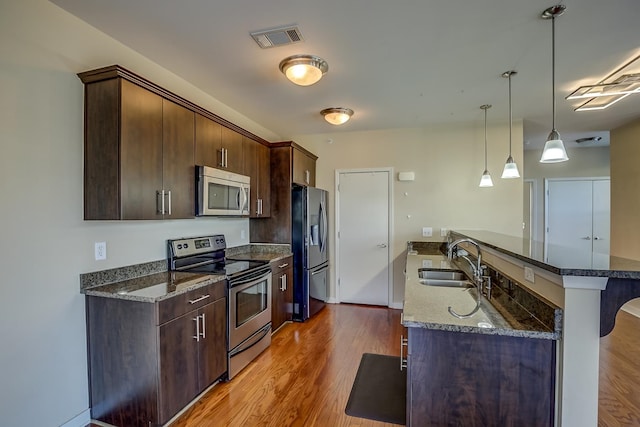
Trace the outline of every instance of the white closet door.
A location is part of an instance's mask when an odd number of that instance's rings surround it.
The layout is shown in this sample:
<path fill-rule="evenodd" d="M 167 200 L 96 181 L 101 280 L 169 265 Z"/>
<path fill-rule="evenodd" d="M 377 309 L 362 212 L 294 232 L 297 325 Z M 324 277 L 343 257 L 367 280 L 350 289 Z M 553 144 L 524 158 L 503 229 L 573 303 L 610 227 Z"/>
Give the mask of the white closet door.
<path fill-rule="evenodd" d="M 593 182 L 593 268 L 600 268 L 605 269 L 609 267 L 610 237 L 610 180 L 598 180 Z"/>
<path fill-rule="evenodd" d="M 549 181 L 547 199 L 546 249 L 545 258 L 546 262 L 559 267 L 576 268 L 590 268 L 592 263 L 592 182 L 587 180 L 579 180 L 575 181 Z"/>

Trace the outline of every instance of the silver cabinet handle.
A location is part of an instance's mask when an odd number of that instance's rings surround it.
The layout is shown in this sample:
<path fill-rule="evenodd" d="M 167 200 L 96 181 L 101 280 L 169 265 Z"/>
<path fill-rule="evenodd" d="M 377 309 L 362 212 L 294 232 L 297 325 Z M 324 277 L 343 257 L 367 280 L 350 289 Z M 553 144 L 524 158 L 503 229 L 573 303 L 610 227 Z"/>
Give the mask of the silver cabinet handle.
<path fill-rule="evenodd" d="M 205 329 L 205 313 L 202 313 L 201 317 L 202 321 L 202 329 L 201 336 L 204 340 L 206 338 Z"/>
<path fill-rule="evenodd" d="M 283 291 L 286 291 L 287 289 L 287 275 L 283 275 L 283 281 L 284 287 Z"/>
<path fill-rule="evenodd" d="M 305 170 L 305 181 L 308 185 L 310 182 L 310 172 L 309 170 Z"/>
<path fill-rule="evenodd" d="M 156 191 L 156 195 L 157 211 L 158 214 L 164 215 L 165 211 L 165 192 L 166 191 L 162 190 L 160 191 Z"/>
<path fill-rule="evenodd" d="M 172 209 L 172 203 L 171 192 L 170 190 L 167 192 L 168 196 L 168 215 L 171 215 Z"/>
<path fill-rule="evenodd" d="M 404 348 L 407 347 L 408 349 L 408 338 L 403 338 L 405 337 L 401 335 L 400 344 L 400 369 L 401 371 L 406 368 L 407 368 L 408 363 L 408 359 L 404 357 Z"/>
<path fill-rule="evenodd" d="M 192 337 L 198 342 L 199 342 L 200 338 L 200 326 L 199 319 L 200 321 L 200 316 L 196 316 L 196 317 L 191 320 L 194 320 L 196 323 L 196 335 Z"/>
<path fill-rule="evenodd" d="M 209 298 L 210 296 L 210 294 L 207 294 L 195 299 L 196 300 L 189 300 L 190 305 L 191 304 L 194 304 L 198 302 L 202 301 Z"/>
<path fill-rule="evenodd" d="M 376 245 L 380 248 L 386 248 L 387 246 L 387 245 L 383 243 L 381 244 Z"/>
<path fill-rule="evenodd" d="M 228 166 L 228 149 L 224 149 L 224 167 L 227 168 Z"/>
<path fill-rule="evenodd" d="M 284 268 L 288 266 L 290 264 L 286 263 L 285 263 L 280 265 L 279 264 L 278 268 Z"/>

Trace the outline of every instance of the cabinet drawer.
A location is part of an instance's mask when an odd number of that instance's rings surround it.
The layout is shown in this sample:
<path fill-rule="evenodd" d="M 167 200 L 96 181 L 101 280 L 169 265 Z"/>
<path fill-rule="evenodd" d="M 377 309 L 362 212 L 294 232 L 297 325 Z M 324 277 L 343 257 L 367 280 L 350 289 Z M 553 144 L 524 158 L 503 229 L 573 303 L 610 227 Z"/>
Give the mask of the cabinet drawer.
<path fill-rule="evenodd" d="M 189 311 L 197 309 L 206 305 L 225 296 L 226 288 L 226 280 L 222 280 L 208 285 L 168 299 L 160 301 L 157 305 L 158 309 L 158 324 L 163 324 Z"/>
<path fill-rule="evenodd" d="M 289 268 L 293 267 L 293 258 L 294 257 L 290 256 L 289 257 L 276 261 L 272 261 L 271 264 L 272 274 L 277 274 L 282 273 L 288 269 Z"/>

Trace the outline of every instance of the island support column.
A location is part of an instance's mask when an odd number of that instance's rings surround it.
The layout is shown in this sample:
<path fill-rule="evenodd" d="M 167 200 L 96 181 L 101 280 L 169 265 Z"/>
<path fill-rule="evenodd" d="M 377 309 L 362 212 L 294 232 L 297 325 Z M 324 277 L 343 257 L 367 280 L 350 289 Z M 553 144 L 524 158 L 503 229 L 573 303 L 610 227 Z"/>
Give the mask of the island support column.
<path fill-rule="evenodd" d="M 600 329 L 600 303 L 601 291 L 606 288 L 607 278 L 575 276 L 563 276 L 564 298 L 562 339 L 558 348 L 558 423 L 558 427 L 598 427 L 598 392 Z"/>

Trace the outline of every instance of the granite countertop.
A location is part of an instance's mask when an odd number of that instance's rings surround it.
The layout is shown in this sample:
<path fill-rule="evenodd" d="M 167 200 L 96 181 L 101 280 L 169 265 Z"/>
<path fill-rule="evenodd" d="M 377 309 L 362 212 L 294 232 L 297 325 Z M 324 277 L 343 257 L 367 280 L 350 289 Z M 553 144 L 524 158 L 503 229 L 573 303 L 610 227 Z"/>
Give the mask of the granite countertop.
<path fill-rule="evenodd" d="M 159 260 L 150 262 L 83 274 L 80 275 L 80 290 L 86 295 L 122 299 L 152 303 L 184 293 L 227 278 L 223 275 L 182 272 L 173 272 L 167 271 L 167 260 Z M 250 244 L 226 249 L 226 257 L 230 259 L 275 262 L 292 255 L 290 244 Z"/>
<path fill-rule="evenodd" d="M 276 262 L 293 255 L 289 244 L 266 244 L 252 243 L 252 244 L 226 249 L 226 257 L 230 259 L 252 261 L 261 261 Z"/>
<path fill-rule="evenodd" d="M 144 276 L 88 288 L 81 290 L 85 295 L 121 299 L 153 303 L 185 293 L 227 278 L 223 275 L 217 275 L 182 272 L 171 272 L 165 271 Z"/>
<path fill-rule="evenodd" d="M 452 239 L 463 237 L 470 238 L 482 245 L 489 247 L 497 251 L 529 263 L 543 269 L 562 276 L 576 276 L 605 277 L 629 279 L 640 279 L 640 261 L 600 254 L 599 260 L 607 259 L 606 266 L 596 266 L 588 267 L 572 265 L 566 265 L 560 260 L 545 260 L 543 256 L 544 243 L 537 241 L 531 241 L 521 238 L 498 233 L 480 230 L 451 230 Z M 575 250 L 566 247 L 567 251 Z"/>
<path fill-rule="evenodd" d="M 491 305 L 489 300 L 483 297 L 481 309 L 470 318 L 460 319 L 453 316 L 447 311 L 450 305 L 457 313 L 467 313 L 475 308 L 475 289 L 470 290 L 466 289 L 422 285 L 419 280 L 418 273 L 419 268 L 446 269 L 458 269 L 455 265 L 450 264 L 445 255 L 435 253 L 430 249 L 415 248 L 407 254 L 403 319 L 403 325 L 407 327 L 414 327 L 457 332 L 473 333 L 547 339 L 559 339 L 560 335 L 559 331 L 552 332 L 542 327 L 522 330 L 514 327 Z"/>

